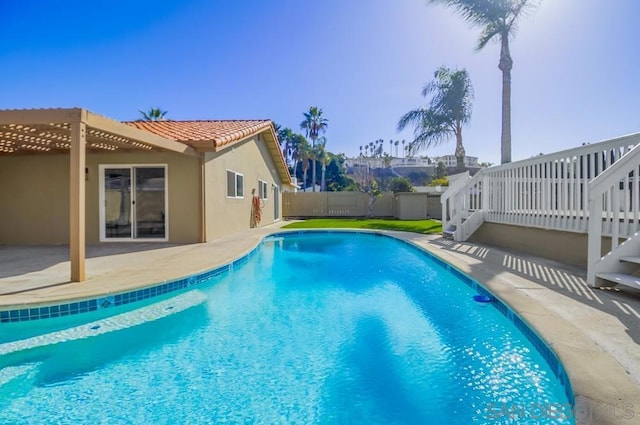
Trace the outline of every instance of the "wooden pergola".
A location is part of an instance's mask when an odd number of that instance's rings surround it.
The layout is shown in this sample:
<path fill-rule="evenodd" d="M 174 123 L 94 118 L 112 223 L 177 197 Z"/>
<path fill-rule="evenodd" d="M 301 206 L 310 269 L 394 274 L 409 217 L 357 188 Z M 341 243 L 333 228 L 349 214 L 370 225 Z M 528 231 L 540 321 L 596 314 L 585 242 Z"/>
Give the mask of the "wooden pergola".
<path fill-rule="evenodd" d="M 0 110 L 0 156 L 13 155 L 60 153 L 70 153 L 70 175 L 69 182 L 70 204 L 70 231 L 69 240 L 71 269 L 70 278 L 71 282 L 80 282 L 85 280 L 85 172 L 87 151 L 105 152 L 110 151 L 169 151 L 199 157 L 198 153 L 189 146 L 93 113 L 81 108 L 63 109 Z"/>

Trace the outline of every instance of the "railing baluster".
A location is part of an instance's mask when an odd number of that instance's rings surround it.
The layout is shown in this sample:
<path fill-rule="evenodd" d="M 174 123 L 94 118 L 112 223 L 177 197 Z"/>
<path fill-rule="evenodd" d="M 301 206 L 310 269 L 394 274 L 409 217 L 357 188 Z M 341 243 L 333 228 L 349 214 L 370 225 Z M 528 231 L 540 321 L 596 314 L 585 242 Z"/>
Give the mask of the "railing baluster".
<path fill-rule="evenodd" d="M 632 234 L 629 231 L 630 209 L 630 199 L 629 201 L 630 189 L 629 178 L 628 174 L 624 177 L 623 184 L 623 190 L 621 194 L 624 198 L 623 205 L 623 213 L 622 217 L 623 221 L 622 224 L 622 237 L 627 238 Z"/>
<path fill-rule="evenodd" d="M 590 155 L 582 155 L 582 169 L 581 167 L 582 182 L 580 194 L 581 194 L 581 204 L 580 206 L 582 214 L 581 215 L 580 226 L 579 230 L 583 232 L 586 230 L 587 224 L 587 215 L 586 211 L 588 206 L 588 191 L 589 171 L 588 167 Z"/>
<path fill-rule="evenodd" d="M 631 233 L 635 233 L 638 231 L 640 211 L 639 192 L 639 168 L 637 165 L 633 170 L 632 197 L 633 207 L 633 229 Z"/>
<path fill-rule="evenodd" d="M 615 249 L 618 245 L 619 238 L 620 220 L 620 193 L 619 184 L 617 181 L 615 185 L 612 189 L 612 202 L 611 237 L 611 250 Z"/>

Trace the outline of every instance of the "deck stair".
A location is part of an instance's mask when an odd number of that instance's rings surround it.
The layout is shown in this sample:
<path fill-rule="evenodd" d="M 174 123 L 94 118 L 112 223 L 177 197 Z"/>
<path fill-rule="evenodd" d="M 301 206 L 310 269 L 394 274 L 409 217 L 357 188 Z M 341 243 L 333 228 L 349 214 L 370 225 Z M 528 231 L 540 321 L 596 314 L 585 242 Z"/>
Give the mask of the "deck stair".
<path fill-rule="evenodd" d="M 611 271 L 607 272 L 602 272 L 596 273 L 596 277 L 606 283 L 613 284 L 640 290 L 640 277 L 627 272 L 617 271 Z M 627 270 L 631 272 L 635 272 L 637 267 L 640 267 L 640 257 L 636 256 L 623 256 L 618 259 L 622 269 Z"/>
<path fill-rule="evenodd" d="M 622 273 L 597 273 L 596 275 L 599 279 L 619 285 L 631 288 L 640 290 L 640 277 L 628 274 Z"/>
<path fill-rule="evenodd" d="M 640 264 L 640 257 L 628 256 L 623 256 L 619 258 L 620 261 L 632 263 Z"/>
<path fill-rule="evenodd" d="M 451 225 L 446 228 L 448 229 L 444 229 L 442 233 L 444 238 L 453 240 L 455 236 L 455 233 L 457 228 L 455 225 Z"/>

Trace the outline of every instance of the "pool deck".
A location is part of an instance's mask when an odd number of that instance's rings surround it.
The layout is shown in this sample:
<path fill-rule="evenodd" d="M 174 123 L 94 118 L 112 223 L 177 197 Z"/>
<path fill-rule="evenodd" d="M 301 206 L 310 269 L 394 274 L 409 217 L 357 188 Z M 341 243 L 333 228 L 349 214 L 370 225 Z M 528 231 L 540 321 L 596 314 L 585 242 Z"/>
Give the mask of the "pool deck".
<path fill-rule="evenodd" d="M 511 253 L 491 247 L 450 241 L 440 237 L 401 232 L 380 231 L 412 243 L 436 255 L 477 280 L 508 304 L 536 329 L 558 354 L 570 378 L 576 398 L 576 424 L 627 425 L 640 423 L 640 293 L 587 288 L 585 271 L 531 256 Z M 205 271 L 227 263 L 249 252 L 267 235 L 280 230 L 282 223 L 229 236 L 207 244 L 178 245 L 157 243 L 117 243 L 88 246 L 86 268 L 88 279 L 82 283 L 69 283 L 68 246 L 0 246 L 0 310 L 19 309 L 27 306 L 48 305 L 72 299 L 85 299 L 139 288 Z"/>

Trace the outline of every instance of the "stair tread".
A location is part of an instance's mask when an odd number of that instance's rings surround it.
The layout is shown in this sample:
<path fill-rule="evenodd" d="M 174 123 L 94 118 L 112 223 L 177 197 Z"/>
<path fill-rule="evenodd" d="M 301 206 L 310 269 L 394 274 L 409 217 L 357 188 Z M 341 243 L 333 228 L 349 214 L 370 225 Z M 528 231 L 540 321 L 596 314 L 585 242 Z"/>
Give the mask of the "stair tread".
<path fill-rule="evenodd" d="M 618 284 L 626 286 L 633 288 L 640 289 L 640 277 L 622 273 L 598 273 L 596 277 Z"/>
<path fill-rule="evenodd" d="M 640 256 L 623 256 L 619 258 L 620 261 L 631 262 L 640 264 Z"/>

